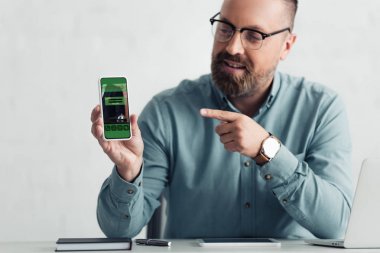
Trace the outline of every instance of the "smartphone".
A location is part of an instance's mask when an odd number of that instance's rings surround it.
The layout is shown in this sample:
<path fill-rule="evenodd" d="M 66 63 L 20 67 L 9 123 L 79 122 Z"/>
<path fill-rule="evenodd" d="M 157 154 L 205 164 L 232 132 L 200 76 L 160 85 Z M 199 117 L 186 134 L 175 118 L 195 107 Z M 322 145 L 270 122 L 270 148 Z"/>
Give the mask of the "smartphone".
<path fill-rule="evenodd" d="M 100 101 L 101 107 L 101 112 L 103 120 L 103 130 L 104 128 L 103 138 L 108 141 L 113 140 L 127 140 L 131 138 L 132 134 L 129 113 L 128 90 L 126 77 L 104 77 L 99 80 Z"/>

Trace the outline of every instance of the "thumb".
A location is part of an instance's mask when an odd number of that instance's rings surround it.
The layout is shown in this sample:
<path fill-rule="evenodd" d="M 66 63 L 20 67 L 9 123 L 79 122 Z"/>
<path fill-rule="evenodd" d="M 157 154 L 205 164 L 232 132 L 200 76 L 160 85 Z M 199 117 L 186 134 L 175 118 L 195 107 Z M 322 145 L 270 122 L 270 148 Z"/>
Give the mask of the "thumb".
<path fill-rule="evenodd" d="M 135 137 L 141 137 L 141 133 L 139 128 L 138 125 L 137 120 L 138 122 L 138 116 L 136 114 L 132 114 L 130 118 L 131 122 L 132 136 Z"/>

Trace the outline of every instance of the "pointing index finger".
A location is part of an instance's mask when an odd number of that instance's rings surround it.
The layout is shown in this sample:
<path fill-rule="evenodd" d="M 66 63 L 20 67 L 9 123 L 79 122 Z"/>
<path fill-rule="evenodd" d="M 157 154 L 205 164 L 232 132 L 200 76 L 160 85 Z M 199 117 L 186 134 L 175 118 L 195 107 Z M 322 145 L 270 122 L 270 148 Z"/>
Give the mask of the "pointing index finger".
<path fill-rule="evenodd" d="M 203 117 L 212 118 L 227 122 L 231 122 L 236 120 L 240 115 L 241 114 L 233 112 L 218 110 L 203 108 L 200 111 L 200 113 Z"/>

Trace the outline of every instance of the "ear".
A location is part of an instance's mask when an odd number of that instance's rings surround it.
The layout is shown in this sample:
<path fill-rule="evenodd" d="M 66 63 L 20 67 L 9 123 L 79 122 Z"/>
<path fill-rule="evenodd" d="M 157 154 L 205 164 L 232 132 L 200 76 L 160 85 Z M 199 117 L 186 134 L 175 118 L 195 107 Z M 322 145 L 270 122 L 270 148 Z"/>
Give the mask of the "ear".
<path fill-rule="evenodd" d="M 296 34 L 291 33 L 287 38 L 285 42 L 284 41 L 284 46 L 280 56 L 280 60 L 285 60 L 287 56 L 290 52 L 295 42 L 296 42 L 297 36 Z"/>

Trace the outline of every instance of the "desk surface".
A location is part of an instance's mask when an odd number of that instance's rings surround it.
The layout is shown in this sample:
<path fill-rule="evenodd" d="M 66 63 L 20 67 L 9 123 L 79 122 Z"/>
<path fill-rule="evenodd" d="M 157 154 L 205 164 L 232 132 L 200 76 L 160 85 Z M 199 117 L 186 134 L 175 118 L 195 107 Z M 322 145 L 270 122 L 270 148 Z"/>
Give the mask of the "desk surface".
<path fill-rule="evenodd" d="M 169 249 L 169 247 L 142 246 L 134 244 L 131 252 L 144 252 L 149 253 L 160 252 L 192 252 L 196 253 L 201 252 L 213 252 L 218 253 L 229 252 L 233 252 L 237 253 L 242 252 L 268 252 L 266 253 L 275 252 L 319 252 L 363 252 L 380 253 L 380 249 L 344 249 L 325 247 L 308 245 L 302 241 L 295 241 L 283 240 L 281 248 L 269 248 L 247 247 L 207 247 L 207 248 L 198 246 L 195 240 L 172 240 L 172 245 Z M 54 252 L 55 248 L 55 242 L 4 242 L 0 244 L 0 253 L 37 253 Z M 103 252 L 107 253 L 114 252 L 124 252 L 122 251 L 95 251 L 98 252 Z"/>

